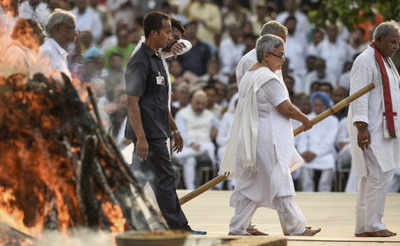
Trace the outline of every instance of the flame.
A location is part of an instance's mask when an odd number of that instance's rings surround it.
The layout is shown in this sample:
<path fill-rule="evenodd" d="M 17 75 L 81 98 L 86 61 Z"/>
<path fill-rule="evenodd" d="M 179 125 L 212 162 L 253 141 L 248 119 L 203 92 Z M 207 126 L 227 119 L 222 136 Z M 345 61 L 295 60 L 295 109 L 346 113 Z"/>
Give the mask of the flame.
<path fill-rule="evenodd" d="M 76 140 L 77 136 L 65 136 L 63 131 L 73 132 L 73 129 L 65 129 L 64 121 L 56 115 L 65 109 L 58 106 L 57 101 L 49 93 L 43 92 L 38 88 L 49 86 L 54 93 L 61 93 L 63 84 L 50 82 L 52 84 L 38 83 L 36 88 L 26 89 L 28 75 L 23 71 L 13 71 L 16 72 L 6 79 L 2 78 L 0 72 L 0 221 L 24 233 L 40 238 L 46 229 L 56 229 L 67 235 L 71 234 L 69 229 L 83 225 L 84 217 L 81 213 L 77 193 L 77 178 L 80 174 L 77 166 L 81 164 L 73 160 L 80 160 L 81 147 Z M 118 205 L 111 203 L 106 194 L 102 193 L 95 198 L 101 205 L 102 212 L 112 224 L 109 228 L 98 228 L 102 229 L 108 229 L 114 232 L 123 232 L 128 226 L 122 210 Z M 71 82 L 77 90 L 81 100 L 85 103 L 88 101 L 88 93 L 86 87 L 90 84 L 73 77 Z M 50 67 L 48 58 L 40 61 L 41 70 L 35 67 L 36 71 L 47 71 L 46 74 L 55 74 Z M 107 177 L 112 177 L 112 170 L 106 168 L 107 162 L 103 160 L 99 160 Z M 67 148 L 59 138 L 66 138 L 71 146 Z M 1 43 L 0 49 L 8 45 Z M 25 40 L 27 45 L 33 40 Z M 0 237 L 0 246 L 3 242 Z"/>
<path fill-rule="evenodd" d="M 126 219 L 124 217 L 122 211 L 120 207 L 116 205 L 114 205 L 110 202 L 109 201 L 102 203 L 102 209 L 107 217 L 113 225 L 109 229 L 113 232 L 122 232 L 124 231 Z"/>
<path fill-rule="evenodd" d="M 0 214 L 1 222 L 6 223 L 6 224 L 27 234 L 39 235 L 43 228 L 40 224 L 30 228 L 26 227 L 23 223 L 17 223 L 24 220 L 24 212 L 13 206 L 10 205 L 15 202 L 15 198 L 13 195 L 11 190 L 0 187 L 0 192 L 2 195 L 0 198 L 0 205 L 1 203 Z"/>

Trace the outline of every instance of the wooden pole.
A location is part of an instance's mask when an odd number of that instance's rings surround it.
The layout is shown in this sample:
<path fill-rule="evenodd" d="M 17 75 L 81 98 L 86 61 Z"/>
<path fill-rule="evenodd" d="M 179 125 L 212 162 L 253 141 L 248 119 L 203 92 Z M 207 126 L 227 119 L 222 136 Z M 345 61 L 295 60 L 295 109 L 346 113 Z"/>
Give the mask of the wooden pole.
<path fill-rule="evenodd" d="M 364 87 L 358 91 L 342 100 L 330 108 L 324 111 L 311 120 L 314 125 L 331 115 L 341 110 L 348 105 L 353 101 L 375 88 L 374 84 L 370 82 L 370 84 Z M 229 177 L 229 172 L 224 174 L 216 177 L 194 190 L 180 198 L 180 204 L 182 205 L 188 201 L 198 196 L 209 189 L 215 186 Z M 295 136 L 304 131 L 304 126 L 302 125 L 294 130 L 294 136 Z M 291 172 L 292 171 L 296 170 L 299 166 L 295 166 L 291 168 Z"/>
<path fill-rule="evenodd" d="M 370 82 L 370 84 L 364 87 L 350 96 L 347 97 L 336 104 L 330 108 L 324 111 L 311 120 L 313 124 L 314 125 L 331 115 L 341 110 L 352 102 L 366 93 L 375 88 L 374 84 Z M 294 132 L 294 136 L 295 136 L 304 131 L 304 127 L 302 124 L 301 126 L 295 129 Z"/>

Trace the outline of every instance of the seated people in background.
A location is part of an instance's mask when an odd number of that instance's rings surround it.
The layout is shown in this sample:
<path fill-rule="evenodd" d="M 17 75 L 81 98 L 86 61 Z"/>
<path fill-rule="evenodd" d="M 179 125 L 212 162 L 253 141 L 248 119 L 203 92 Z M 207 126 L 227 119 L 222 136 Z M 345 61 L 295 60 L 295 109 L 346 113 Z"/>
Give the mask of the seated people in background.
<path fill-rule="evenodd" d="M 327 192 L 331 191 L 334 174 L 335 164 L 335 141 L 338 129 L 338 119 L 334 116 L 330 116 L 317 124 L 310 130 L 299 135 L 298 144 L 298 149 L 306 163 L 303 168 L 301 175 L 302 190 L 308 192 L 314 191 L 314 176 L 316 169 L 322 172 L 318 184 L 318 191 L 323 192 Z M 307 116 L 311 119 L 325 110 L 325 109 L 330 107 L 330 98 L 325 92 L 316 92 L 311 95 L 312 113 Z"/>
<path fill-rule="evenodd" d="M 221 73 L 219 60 L 215 58 L 213 58 L 208 62 L 207 67 L 207 73 L 200 77 L 199 76 L 199 80 L 208 82 L 213 81 L 220 81 L 227 85 L 229 77 L 228 76 Z"/>
<path fill-rule="evenodd" d="M 332 90 L 332 92 L 331 97 L 334 105 L 338 103 L 342 100 L 346 98 L 348 95 L 348 90 L 340 86 L 339 86 Z M 347 117 L 348 109 L 348 107 L 346 107 L 344 108 L 338 112 L 337 111 L 334 115 L 338 118 L 339 121 Z"/>
<path fill-rule="evenodd" d="M 180 110 L 176 115 L 176 123 L 182 134 L 184 141 L 184 146 L 182 152 L 176 154 L 176 156 L 183 167 L 184 182 L 187 189 L 193 190 L 195 187 L 195 179 L 197 159 L 209 159 L 211 165 L 215 165 L 215 147 L 211 137 L 216 135 L 215 120 L 213 113 L 206 109 L 207 103 L 207 96 L 205 92 L 201 90 L 197 90 L 193 95 L 191 100 L 191 104 Z"/>
<path fill-rule="evenodd" d="M 218 94 L 217 96 L 217 91 L 214 85 L 210 84 L 207 84 L 203 89 L 204 91 L 207 95 L 207 109 L 213 113 L 215 118 L 219 121 L 222 117 L 222 108 L 221 106 L 217 104 Z M 215 137 L 211 139 L 215 140 Z"/>
<path fill-rule="evenodd" d="M 325 81 L 329 82 L 332 86 L 332 87 L 336 87 L 336 80 L 334 76 L 333 75 L 326 72 L 326 62 L 323 58 L 317 57 L 316 57 L 314 62 L 315 70 L 310 72 L 311 73 L 306 74 L 304 83 L 304 87 L 297 89 L 308 94 L 313 93 L 310 90 L 311 84 L 315 81 Z"/>
<path fill-rule="evenodd" d="M 51 13 L 46 2 L 38 0 L 28 0 L 24 1 L 18 1 L 21 2 L 18 7 L 18 13 L 20 18 L 31 19 L 32 19 L 38 22 L 43 27 L 45 27 L 47 23 L 48 18 Z"/>
<path fill-rule="evenodd" d="M 348 122 L 347 117 L 340 119 L 339 123 L 338 132 L 336 138 L 336 149 L 338 150 L 337 159 L 337 167 L 339 172 L 343 169 L 350 169 L 345 189 L 345 192 L 357 192 L 357 184 L 358 180 L 354 173 L 354 171 L 351 167 L 351 162 L 352 158 L 351 156 L 350 141 L 348 129 Z"/>
<path fill-rule="evenodd" d="M 187 82 L 183 81 L 178 83 L 177 84 L 176 86 L 173 82 L 172 89 L 172 98 L 176 99 L 171 101 L 171 112 L 174 117 L 178 111 L 184 108 L 188 105 L 190 104 L 190 98 L 191 88 Z"/>

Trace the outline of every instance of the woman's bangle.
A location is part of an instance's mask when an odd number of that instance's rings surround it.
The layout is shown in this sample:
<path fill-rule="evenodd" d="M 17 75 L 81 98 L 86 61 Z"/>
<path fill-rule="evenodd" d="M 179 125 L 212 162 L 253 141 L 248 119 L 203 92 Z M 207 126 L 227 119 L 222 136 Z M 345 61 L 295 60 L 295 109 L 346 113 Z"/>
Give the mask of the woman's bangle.
<path fill-rule="evenodd" d="M 173 130 L 175 131 L 171 131 L 171 134 L 172 136 L 180 133 L 179 130 Z"/>

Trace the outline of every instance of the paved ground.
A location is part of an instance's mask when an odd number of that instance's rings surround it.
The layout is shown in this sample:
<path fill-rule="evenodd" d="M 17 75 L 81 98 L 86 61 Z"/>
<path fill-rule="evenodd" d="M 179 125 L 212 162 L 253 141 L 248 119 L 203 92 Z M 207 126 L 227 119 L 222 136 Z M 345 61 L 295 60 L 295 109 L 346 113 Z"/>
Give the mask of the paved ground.
<path fill-rule="evenodd" d="M 307 237 L 288 237 L 289 241 L 289 246 L 298 246 L 302 245 L 313 246 L 346 246 L 366 246 L 379 244 L 380 245 L 400 245 L 400 236 L 385 239 L 375 238 L 361 239 L 353 237 L 355 214 L 355 194 L 335 193 L 297 193 L 296 200 L 305 215 L 310 226 L 322 228 L 322 232 L 315 237 L 311 238 Z M 207 231 L 209 236 L 226 236 L 228 232 L 228 227 L 230 219 L 233 214 L 233 209 L 229 207 L 229 200 L 231 192 L 227 191 L 207 191 L 207 192 L 192 200 L 183 205 L 183 209 L 187 216 L 191 226 L 195 229 Z M 253 222 L 261 231 L 265 231 L 272 235 L 282 235 L 278 217 L 274 210 L 264 208 L 260 208 L 254 215 Z M 400 194 L 391 194 L 387 196 L 384 221 L 388 228 L 395 232 L 400 233 Z M 177 192 L 179 196 L 184 195 L 187 191 L 181 190 Z"/>

